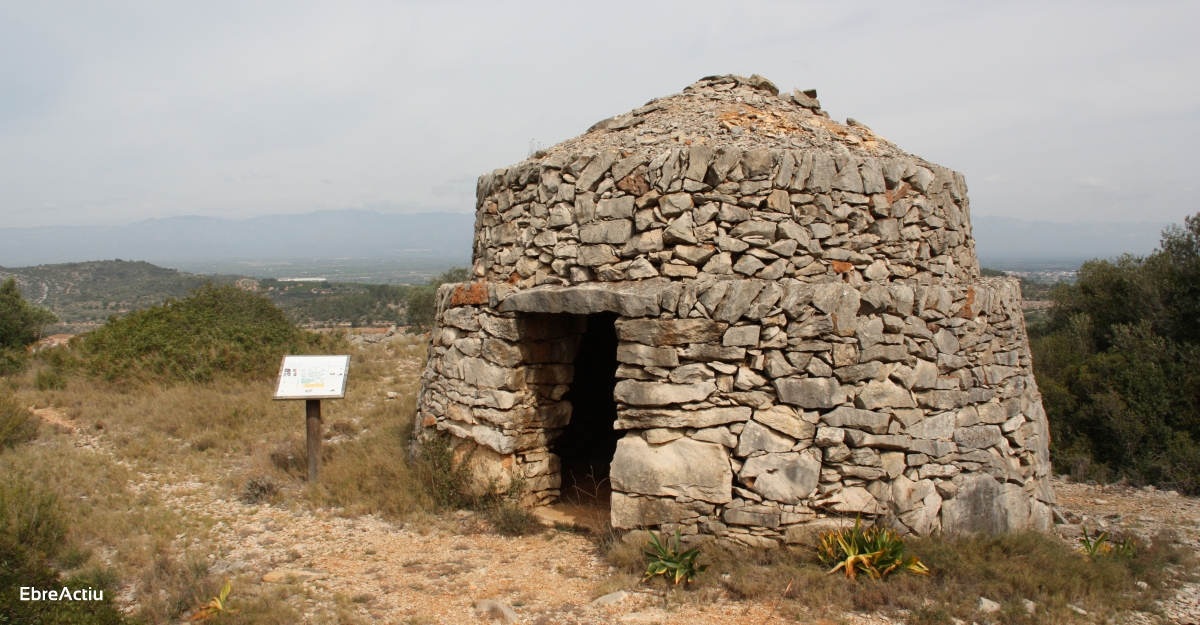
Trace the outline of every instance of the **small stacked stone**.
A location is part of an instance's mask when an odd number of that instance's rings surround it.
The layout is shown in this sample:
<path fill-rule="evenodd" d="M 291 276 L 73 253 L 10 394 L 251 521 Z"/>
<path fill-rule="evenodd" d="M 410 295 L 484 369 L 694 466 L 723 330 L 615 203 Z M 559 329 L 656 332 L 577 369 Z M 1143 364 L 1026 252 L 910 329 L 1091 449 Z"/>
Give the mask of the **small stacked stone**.
<path fill-rule="evenodd" d="M 766 79 L 729 76 L 703 79 L 680 94 L 595 125 L 589 133 L 479 181 L 473 283 L 443 286 L 418 410 L 423 432 L 443 430 L 478 447 L 472 459 L 481 478 L 500 485 L 523 479 L 528 505 L 553 502 L 561 485 L 552 441 L 572 417 L 566 394 L 587 312 L 618 312 L 617 430 L 625 430 L 611 467 L 612 524 L 621 529 L 656 527 L 761 546 L 800 541 L 829 516 L 877 515 L 902 532 L 1043 529 L 1050 528 L 1048 431 L 1032 371 L 1016 280 L 979 278 L 962 175 L 905 154 L 861 125 L 830 122 L 810 91 L 782 97 Z"/>

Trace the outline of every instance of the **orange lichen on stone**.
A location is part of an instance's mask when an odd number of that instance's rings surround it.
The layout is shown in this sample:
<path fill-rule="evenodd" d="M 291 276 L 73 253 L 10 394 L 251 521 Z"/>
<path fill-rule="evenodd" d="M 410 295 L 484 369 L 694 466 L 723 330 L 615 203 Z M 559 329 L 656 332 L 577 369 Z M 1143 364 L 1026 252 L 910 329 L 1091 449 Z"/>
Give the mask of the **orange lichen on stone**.
<path fill-rule="evenodd" d="M 451 306 L 479 305 L 489 302 L 488 289 L 486 283 L 480 282 L 473 282 L 475 283 L 462 284 L 457 287 L 453 293 L 451 299 Z"/>

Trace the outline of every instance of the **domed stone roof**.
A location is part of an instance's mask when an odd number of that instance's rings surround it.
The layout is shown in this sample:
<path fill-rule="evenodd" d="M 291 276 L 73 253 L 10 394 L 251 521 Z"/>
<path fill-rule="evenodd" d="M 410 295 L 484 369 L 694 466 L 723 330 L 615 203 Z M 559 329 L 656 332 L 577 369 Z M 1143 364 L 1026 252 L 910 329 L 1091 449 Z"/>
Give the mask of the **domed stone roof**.
<path fill-rule="evenodd" d="M 859 282 L 870 264 L 872 279 L 909 278 L 923 265 L 935 274 L 964 279 L 978 276 L 964 178 L 959 174 L 907 154 L 860 124 L 831 122 L 814 98 L 800 92 L 781 96 L 767 79 L 725 76 L 703 79 L 678 94 L 596 124 L 588 133 L 561 143 L 514 166 L 481 176 L 478 187 L 474 275 L 526 288 L 537 285 L 696 277 L 691 268 L 715 275 L 737 274 L 772 279 L 825 269 Z"/>

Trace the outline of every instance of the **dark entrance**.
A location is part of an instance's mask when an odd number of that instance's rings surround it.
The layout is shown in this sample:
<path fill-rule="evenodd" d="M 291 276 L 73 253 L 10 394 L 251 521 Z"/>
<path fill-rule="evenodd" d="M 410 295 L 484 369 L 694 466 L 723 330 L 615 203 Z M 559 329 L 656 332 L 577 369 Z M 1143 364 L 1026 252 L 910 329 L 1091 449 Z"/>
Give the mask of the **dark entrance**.
<path fill-rule="evenodd" d="M 621 433 L 612 428 L 617 416 L 614 392 L 618 363 L 616 357 L 618 342 L 615 330 L 616 313 L 598 313 L 587 316 L 586 330 L 582 338 L 574 363 L 574 378 L 564 399 L 572 404 L 572 413 L 569 423 L 554 444 L 554 451 L 561 459 L 561 501 L 571 504 L 608 507 L 610 499 L 609 470 Z"/>

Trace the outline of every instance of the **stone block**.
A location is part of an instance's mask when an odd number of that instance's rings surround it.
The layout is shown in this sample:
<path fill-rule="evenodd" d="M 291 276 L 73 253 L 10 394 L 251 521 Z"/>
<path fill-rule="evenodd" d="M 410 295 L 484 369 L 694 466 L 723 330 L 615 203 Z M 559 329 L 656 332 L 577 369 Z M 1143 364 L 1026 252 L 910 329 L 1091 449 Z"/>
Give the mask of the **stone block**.
<path fill-rule="evenodd" d="M 821 476 L 821 459 L 816 457 L 809 452 L 790 452 L 786 453 L 768 453 L 747 459 L 738 474 L 739 479 L 744 483 L 750 483 L 750 489 L 767 499 L 784 504 L 797 504 L 814 494 Z"/>
<path fill-rule="evenodd" d="M 728 503 L 732 498 L 732 473 L 727 450 L 721 445 L 697 441 L 685 437 L 660 445 L 651 445 L 640 436 L 627 435 L 619 441 L 611 466 L 610 477 L 614 491 L 668 497 L 682 496 L 717 504 Z"/>
<path fill-rule="evenodd" d="M 753 419 L 766 425 L 773 429 L 799 440 L 812 440 L 817 428 L 815 424 L 806 421 L 794 410 L 786 406 L 775 406 L 754 412 Z"/>
<path fill-rule="evenodd" d="M 754 421 L 748 421 L 739 435 L 738 444 L 734 453 L 737 457 L 745 457 L 756 452 L 780 452 L 789 451 L 795 443 L 795 439 L 779 433 Z"/>
<path fill-rule="evenodd" d="M 674 500 L 652 497 L 632 497 L 621 492 L 613 492 L 611 496 L 611 514 L 610 521 L 613 527 L 619 529 L 631 529 L 640 527 L 657 526 L 667 523 L 677 523 L 684 520 L 712 514 L 714 505 L 698 501 L 679 503 Z"/>
<path fill-rule="evenodd" d="M 891 408 L 914 408 L 918 405 L 908 390 L 889 381 L 871 380 L 859 393 L 855 399 L 855 405 L 862 409 L 873 410 Z"/>
<path fill-rule="evenodd" d="M 676 367 L 679 363 L 678 357 L 674 348 L 668 347 L 657 347 L 631 342 L 621 342 L 617 349 L 617 361 L 624 363 L 658 367 Z"/>
<path fill-rule="evenodd" d="M 614 392 L 615 399 L 620 402 L 636 406 L 663 406 L 667 405 L 701 401 L 717 390 L 713 382 L 705 382 L 689 384 L 671 384 L 639 381 L 633 380 L 622 380 L 616 384 Z"/>
<path fill-rule="evenodd" d="M 706 428 L 719 425 L 749 421 L 753 409 L 743 406 L 718 407 L 695 410 L 649 409 L 619 409 L 619 417 L 613 427 L 618 430 L 663 427 Z"/>
<path fill-rule="evenodd" d="M 983 449 L 997 445 L 1003 440 L 1003 435 L 999 427 L 994 425 L 978 425 L 957 429 L 953 434 L 954 441 L 960 449 Z"/>
<path fill-rule="evenodd" d="M 619 340 L 658 346 L 714 342 L 723 336 L 724 325 L 707 319 L 672 319 L 668 320 L 646 319 L 637 319 L 633 320 L 618 320 L 615 325 Z"/>
<path fill-rule="evenodd" d="M 882 434 L 887 433 L 890 419 L 888 414 L 842 406 L 822 416 L 820 421 L 829 426 L 840 428 L 852 428 L 869 432 L 875 434 Z"/>
<path fill-rule="evenodd" d="M 802 407 L 808 409 L 825 409 L 832 408 L 845 402 L 847 398 L 841 386 L 836 380 L 828 378 L 780 378 L 773 381 L 775 387 L 781 402 Z"/>
<path fill-rule="evenodd" d="M 722 341 L 722 345 L 728 347 L 754 347 L 758 345 L 761 330 L 761 326 L 755 325 L 729 327 L 725 332 Z"/>

